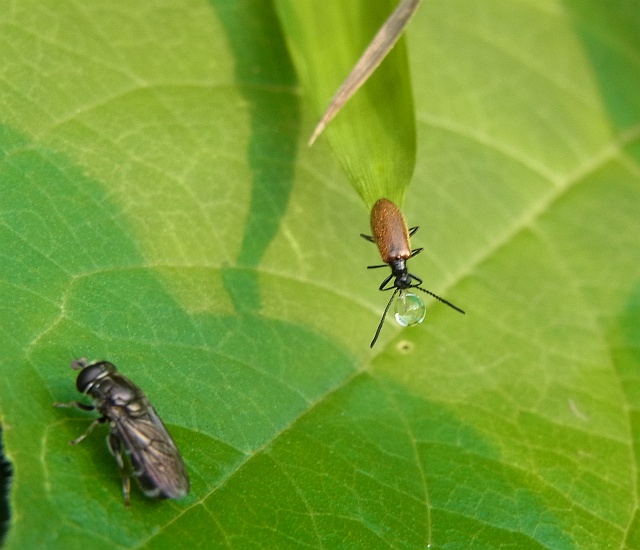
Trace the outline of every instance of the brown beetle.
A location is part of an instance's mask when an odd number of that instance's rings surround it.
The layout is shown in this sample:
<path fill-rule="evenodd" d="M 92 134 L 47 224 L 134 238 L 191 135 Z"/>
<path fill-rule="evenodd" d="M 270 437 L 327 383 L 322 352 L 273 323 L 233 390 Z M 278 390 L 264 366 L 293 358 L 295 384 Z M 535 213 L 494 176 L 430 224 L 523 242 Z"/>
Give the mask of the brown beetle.
<path fill-rule="evenodd" d="M 375 203 L 371 211 L 370 223 L 373 236 L 361 234 L 363 238 L 377 245 L 382 259 L 385 263 L 381 265 L 368 266 L 369 269 L 380 268 L 388 265 L 391 269 L 390 275 L 386 277 L 380 285 L 379 290 L 384 291 L 395 289 L 385 309 L 370 346 L 372 348 L 378 338 L 387 313 L 391 304 L 398 293 L 410 288 L 416 288 L 428 294 L 464 315 L 463 310 L 453 304 L 421 286 L 423 282 L 420 278 L 408 272 L 406 263 L 408 259 L 413 257 L 421 252 L 424 248 L 411 249 L 410 242 L 410 236 L 414 235 L 419 228 L 415 227 L 408 229 L 402 213 L 396 205 L 385 197 Z"/>

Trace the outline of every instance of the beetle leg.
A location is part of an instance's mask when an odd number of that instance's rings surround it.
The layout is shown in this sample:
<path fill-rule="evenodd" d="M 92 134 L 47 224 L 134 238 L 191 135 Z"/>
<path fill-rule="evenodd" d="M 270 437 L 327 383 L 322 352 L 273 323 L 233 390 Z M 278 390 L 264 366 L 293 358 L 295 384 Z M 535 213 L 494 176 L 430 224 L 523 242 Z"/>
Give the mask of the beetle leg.
<path fill-rule="evenodd" d="M 361 237 L 370 242 L 374 243 L 376 242 L 374 238 L 371 236 L 363 234 L 360 234 Z"/>
<path fill-rule="evenodd" d="M 409 236 L 412 236 L 418 231 L 419 227 L 420 226 L 414 226 L 416 227 L 409 228 Z"/>
<path fill-rule="evenodd" d="M 418 248 L 411 251 L 410 259 L 411 258 L 417 255 L 423 251 L 423 248 Z"/>
<path fill-rule="evenodd" d="M 379 265 L 367 266 L 367 269 L 371 269 L 378 268 L 386 267 L 389 265 L 387 264 L 383 264 Z"/>
<path fill-rule="evenodd" d="M 130 477 L 128 474 L 123 458 L 123 452 L 121 442 L 117 435 L 111 432 L 108 438 L 108 445 L 111 452 L 114 456 L 118 465 L 120 471 L 122 482 L 122 492 L 125 504 L 126 507 L 130 507 Z"/>
<path fill-rule="evenodd" d="M 395 288 L 394 286 L 391 286 L 387 288 L 384 287 L 390 282 L 394 275 L 392 272 L 382 283 L 379 288 L 380 291 L 386 291 Z"/>

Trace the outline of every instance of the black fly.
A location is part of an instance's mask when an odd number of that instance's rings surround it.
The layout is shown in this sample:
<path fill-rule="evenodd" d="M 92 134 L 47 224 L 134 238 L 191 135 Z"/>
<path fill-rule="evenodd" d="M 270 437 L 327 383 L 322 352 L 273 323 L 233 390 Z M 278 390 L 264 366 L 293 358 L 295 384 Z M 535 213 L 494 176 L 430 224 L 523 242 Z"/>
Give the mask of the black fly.
<path fill-rule="evenodd" d="M 107 422 L 110 428 L 107 443 L 118 464 L 122 478 L 122 489 L 125 505 L 129 506 L 130 479 L 125 460 L 125 454 L 129 456 L 131 472 L 137 479 L 145 495 L 152 497 L 178 499 L 187 495 L 190 487 L 188 475 L 182 458 L 174 442 L 157 413 L 141 389 L 117 371 L 114 365 L 106 361 L 99 361 L 89 364 L 86 358 L 71 362 L 71 369 L 80 370 L 76 383 L 77 390 L 94 398 L 95 405 L 89 405 L 75 401 L 68 403 L 53 403 L 57 407 L 74 407 L 84 410 L 97 410 L 101 415 L 89 427 L 85 433 L 69 443 L 76 444 L 86 438 L 96 425 Z"/>

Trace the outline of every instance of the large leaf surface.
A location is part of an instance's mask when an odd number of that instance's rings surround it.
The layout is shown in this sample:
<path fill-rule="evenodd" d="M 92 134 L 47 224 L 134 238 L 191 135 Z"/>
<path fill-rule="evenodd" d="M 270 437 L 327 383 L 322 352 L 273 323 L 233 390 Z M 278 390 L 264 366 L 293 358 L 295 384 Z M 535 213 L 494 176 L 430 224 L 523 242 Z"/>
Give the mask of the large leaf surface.
<path fill-rule="evenodd" d="M 363 269 L 377 260 L 377 251 L 357 236 L 368 226 L 367 213 L 326 145 L 304 146 L 316 114 L 298 88 L 272 6 L 266 2 L 4 2 L 0 11 L 0 350 L 0 415 L 5 452 L 14 467 L 7 548 L 358 547 L 431 548 L 639 548 L 638 427 L 640 348 L 640 42 L 638 13 L 632 2 L 426 2 L 411 23 L 407 40 L 418 122 L 417 166 L 404 208 L 410 225 L 421 225 L 413 244 L 427 248 L 410 266 L 431 288 L 467 310 L 465 318 L 435 303 L 422 326 L 402 331 L 388 322 L 373 354 L 367 347 L 386 298 L 376 290 L 383 273 Z M 92 415 L 50 406 L 76 397 L 69 360 L 84 355 L 110 359 L 147 392 L 182 450 L 192 479 L 192 493 L 181 502 L 154 502 L 133 491 L 131 510 L 123 508 L 116 465 L 97 432 L 75 448 L 66 442 L 84 432 Z"/>

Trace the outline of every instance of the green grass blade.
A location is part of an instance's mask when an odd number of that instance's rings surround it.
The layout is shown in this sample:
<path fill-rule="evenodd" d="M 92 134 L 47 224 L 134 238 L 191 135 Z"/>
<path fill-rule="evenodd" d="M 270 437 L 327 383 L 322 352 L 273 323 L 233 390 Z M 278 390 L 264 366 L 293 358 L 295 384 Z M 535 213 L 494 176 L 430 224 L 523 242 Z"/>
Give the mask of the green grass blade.
<path fill-rule="evenodd" d="M 340 87 L 334 95 L 330 103 L 313 132 L 309 142 L 310 147 L 330 122 L 359 88 L 365 83 L 373 72 L 377 68 L 397 42 L 420 3 L 420 0 L 402 0 L 398 6 L 381 27 L 375 36 Z"/>
<path fill-rule="evenodd" d="M 347 103 L 328 127 L 326 132 L 332 147 L 354 188 L 363 199 L 369 209 L 378 198 L 387 197 L 398 204 L 402 204 L 405 192 L 410 182 L 415 163 L 415 117 L 405 43 L 402 37 L 368 80 Z M 344 2 L 339 0 L 298 2 L 294 0 L 277 0 L 277 5 L 291 54 L 305 91 L 313 101 L 318 115 L 323 111 L 394 8 L 397 3 L 386 0 Z"/>

